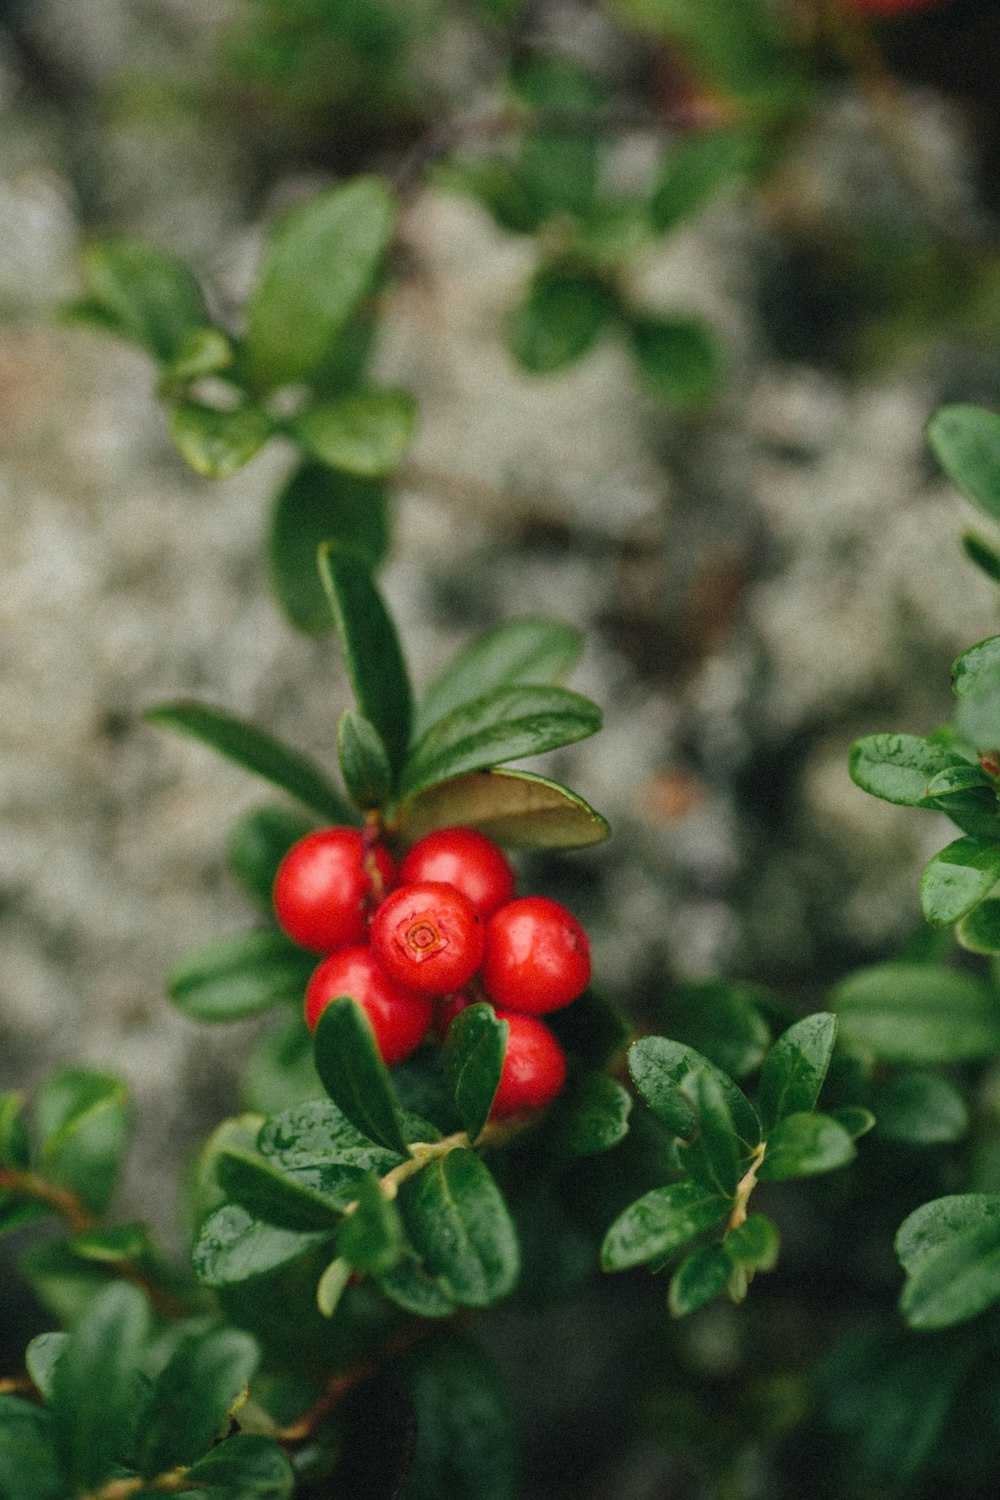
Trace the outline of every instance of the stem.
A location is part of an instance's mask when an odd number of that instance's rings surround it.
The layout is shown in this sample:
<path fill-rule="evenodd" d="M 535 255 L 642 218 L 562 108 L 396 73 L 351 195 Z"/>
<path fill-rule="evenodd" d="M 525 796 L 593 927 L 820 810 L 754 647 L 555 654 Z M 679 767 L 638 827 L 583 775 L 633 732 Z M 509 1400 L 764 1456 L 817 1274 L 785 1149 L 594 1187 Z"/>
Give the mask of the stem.
<path fill-rule="evenodd" d="M 757 1172 L 763 1160 L 768 1144 L 762 1141 L 755 1149 L 748 1169 L 737 1185 L 735 1200 L 727 1227 L 728 1231 L 736 1230 L 746 1221 L 748 1202 L 757 1181 Z"/>

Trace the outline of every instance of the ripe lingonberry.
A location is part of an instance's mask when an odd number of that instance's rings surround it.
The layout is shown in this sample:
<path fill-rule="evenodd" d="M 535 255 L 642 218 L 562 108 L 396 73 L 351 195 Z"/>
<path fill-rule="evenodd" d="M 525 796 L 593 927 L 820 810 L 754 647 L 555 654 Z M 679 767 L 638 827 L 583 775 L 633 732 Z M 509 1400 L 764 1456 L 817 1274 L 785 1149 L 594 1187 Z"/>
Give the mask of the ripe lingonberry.
<path fill-rule="evenodd" d="M 508 1022 L 509 1032 L 499 1085 L 489 1115 L 491 1120 L 499 1120 L 539 1110 L 551 1103 L 563 1087 L 566 1075 L 566 1058 L 563 1049 L 546 1025 L 535 1017 L 496 1009 L 497 1018 Z"/>
<path fill-rule="evenodd" d="M 356 945 L 341 949 L 325 958 L 310 977 L 305 996 L 305 1018 L 310 1031 L 314 1031 L 321 1014 L 334 999 L 345 995 L 355 999 L 365 1012 L 372 1026 L 379 1052 L 387 1066 L 393 1066 L 411 1053 L 427 1035 L 433 1016 L 433 1006 L 426 996 L 406 989 L 385 975 L 378 966 L 368 945 Z"/>
<path fill-rule="evenodd" d="M 423 882 L 400 886 L 379 906 L 372 920 L 370 935 L 372 948 L 381 967 L 400 985 L 432 995 L 443 995 L 463 987 L 477 970 L 483 957 L 484 933 L 472 903 L 457 888 L 443 883 Z"/>
<path fill-rule="evenodd" d="M 488 922 L 482 980 L 490 998 L 505 1009 L 540 1015 L 573 1002 L 589 984 L 591 967 L 588 937 L 579 923 L 562 904 L 545 897 L 533 896 L 516 899 L 500 909 Z"/>
<path fill-rule="evenodd" d="M 476 830 L 464 827 L 450 827 L 433 831 L 415 843 L 403 858 L 399 873 L 400 883 L 441 882 L 455 886 L 468 898 L 484 923 L 497 909 L 514 897 L 516 876 L 504 854 L 494 842 Z"/>
<path fill-rule="evenodd" d="M 292 846 L 279 866 L 274 883 L 274 907 L 278 923 L 292 940 L 312 952 L 325 953 L 363 941 L 374 896 L 369 875 L 365 868 L 366 848 L 361 831 L 346 827 L 325 829 L 307 835 Z M 383 886 L 391 886 L 395 879 L 395 864 L 384 848 L 377 845 L 370 851 Z"/>

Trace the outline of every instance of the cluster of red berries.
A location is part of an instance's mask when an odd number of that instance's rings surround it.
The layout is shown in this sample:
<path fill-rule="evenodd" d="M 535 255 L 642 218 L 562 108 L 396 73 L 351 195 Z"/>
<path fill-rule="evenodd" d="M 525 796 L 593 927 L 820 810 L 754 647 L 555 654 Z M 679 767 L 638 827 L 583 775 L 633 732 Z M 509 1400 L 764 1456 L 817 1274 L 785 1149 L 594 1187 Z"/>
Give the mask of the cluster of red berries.
<path fill-rule="evenodd" d="M 539 1016 L 572 1003 L 588 985 L 591 971 L 588 936 L 564 906 L 543 896 L 515 897 L 515 874 L 498 845 L 471 828 L 455 827 L 431 832 L 408 849 L 398 868 L 385 847 L 351 828 L 330 828 L 306 835 L 289 850 L 275 875 L 274 904 L 279 925 L 298 945 L 325 956 L 310 979 L 305 996 L 306 1022 L 313 1031 L 323 1010 L 336 997 L 349 995 L 365 1010 L 384 1061 L 391 1067 L 407 1056 L 434 1030 L 440 1038 L 461 1009 L 484 998 L 509 1025 L 508 1044 L 490 1119 L 504 1119 L 544 1108 L 560 1093 L 567 1072 L 562 1046 Z"/>

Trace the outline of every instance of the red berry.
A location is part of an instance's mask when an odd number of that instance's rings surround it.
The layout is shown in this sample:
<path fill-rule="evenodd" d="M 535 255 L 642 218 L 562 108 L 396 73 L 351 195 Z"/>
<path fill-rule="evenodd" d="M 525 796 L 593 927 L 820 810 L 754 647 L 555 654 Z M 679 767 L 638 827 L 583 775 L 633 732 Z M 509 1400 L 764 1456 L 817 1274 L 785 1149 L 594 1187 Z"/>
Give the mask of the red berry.
<path fill-rule="evenodd" d="M 365 944 L 340 949 L 323 960 L 311 976 L 305 994 L 305 1018 L 310 1031 L 314 1031 L 321 1014 L 334 999 L 346 995 L 358 1001 L 372 1025 L 380 1055 L 388 1066 L 393 1066 L 411 1053 L 427 1035 L 433 1016 L 433 1007 L 426 996 L 410 991 L 395 983 L 380 970 L 369 948 Z"/>
<path fill-rule="evenodd" d="M 274 906 L 278 922 L 289 937 L 304 948 L 317 953 L 329 953 L 341 947 L 361 942 L 365 938 L 369 913 L 375 897 L 365 865 L 366 848 L 360 831 L 349 828 L 330 828 L 306 835 L 289 849 L 277 872 L 274 885 Z M 371 852 L 384 886 L 394 884 L 395 866 L 385 849 L 376 845 Z"/>
<path fill-rule="evenodd" d="M 379 907 L 372 920 L 370 935 L 372 948 L 381 967 L 398 983 L 427 994 L 442 995 L 463 987 L 479 967 L 483 955 L 484 931 L 471 902 L 457 888 L 443 883 L 424 882 L 400 886 Z"/>
<path fill-rule="evenodd" d="M 577 998 L 589 983 L 591 972 L 589 941 L 580 923 L 559 903 L 545 897 L 531 896 L 511 901 L 492 917 L 486 930 L 486 947 L 481 980 L 490 996 L 499 1006 L 519 1012 L 540 1014 L 563 1007 Z"/>
<path fill-rule="evenodd" d="M 566 1059 L 563 1049 L 546 1025 L 535 1017 L 496 1009 L 497 1018 L 508 1022 L 509 1034 L 499 1085 L 488 1118 L 498 1120 L 542 1109 L 552 1102 L 562 1088 L 566 1078 Z"/>
<path fill-rule="evenodd" d="M 515 873 L 500 848 L 488 838 L 474 829 L 463 827 L 451 827 L 434 831 L 417 841 L 406 854 L 400 867 L 400 881 L 407 883 L 431 881 L 452 884 L 469 899 L 483 922 L 513 897 L 515 890 Z"/>

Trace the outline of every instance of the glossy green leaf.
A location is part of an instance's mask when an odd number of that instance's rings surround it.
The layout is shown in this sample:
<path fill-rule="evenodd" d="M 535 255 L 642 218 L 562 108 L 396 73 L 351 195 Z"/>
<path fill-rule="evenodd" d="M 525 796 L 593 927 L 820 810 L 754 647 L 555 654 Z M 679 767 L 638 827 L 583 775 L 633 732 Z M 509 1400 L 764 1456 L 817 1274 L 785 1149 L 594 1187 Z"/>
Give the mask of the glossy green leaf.
<path fill-rule="evenodd" d="M 123 337 L 140 345 L 160 361 L 169 362 L 177 357 L 192 331 L 208 323 L 208 314 L 199 284 L 181 261 L 154 246 L 128 238 L 112 238 L 90 245 L 83 254 L 84 276 L 90 299 L 103 312 L 108 325 Z"/>
<path fill-rule="evenodd" d="M 968 763 L 946 747 L 912 735 L 882 733 L 866 737 L 856 742 L 850 751 L 849 772 L 852 780 L 865 791 L 886 801 L 907 806 L 920 806 L 924 804 L 927 785 L 937 774 L 954 766 Z"/>
<path fill-rule="evenodd" d="M 251 1217 L 280 1228 L 298 1231 L 332 1231 L 340 1221 L 340 1211 L 337 1203 L 307 1183 L 302 1176 L 285 1173 L 273 1160 L 237 1147 L 225 1146 L 219 1152 L 216 1159 L 217 1178 L 227 1197 L 245 1210 Z"/>
<path fill-rule="evenodd" d="M 235 352 L 229 337 L 219 328 L 212 326 L 202 326 L 190 329 L 181 339 L 175 355 L 162 370 L 158 388 L 160 394 L 167 397 L 180 386 L 207 376 L 216 374 L 234 365 Z"/>
<path fill-rule="evenodd" d="M 204 1022 L 222 1022 L 240 1019 L 281 1003 L 302 1001 L 306 985 L 316 965 L 315 956 L 310 956 L 275 929 L 240 932 L 199 947 L 175 965 L 168 976 L 167 991 L 178 1007 L 193 1019 Z"/>
<path fill-rule="evenodd" d="M 475 772 L 441 782 L 406 800 L 398 810 L 397 825 L 407 842 L 413 842 L 428 832 L 441 827 L 466 826 L 475 828 L 505 847 L 565 849 L 584 847 L 604 840 L 611 832 L 606 820 L 574 792 L 544 777 L 522 771 L 496 769 Z"/>
<path fill-rule="evenodd" d="M 267 555 L 272 584 L 285 615 L 293 626 L 307 634 L 322 635 L 333 628 L 330 606 L 318 569 L 318 548 L 327 541 L 351 547 L 373 570 L 384 560 L 389 540 L 389 496 L 384 480 L 362 478 L 307 461 L 298 467 L 278 494 L 272 510 L 267 540 Z"/>
<path fill-rule="evenodd" d="M 192 1249 L 192 1266 L 200 1282 L 209 1287 L 233 1286 L 267 1274 L 297 1259 L 332 1235 L 332 1230 L 303 1232 L 280 1228 L 256 1220 L 236 1204 L 225 1204 L 207 1217 L 198 1228 Z"/>
<path fill-rule="evenodd" d="M 359 709 L 379 733 L 394 768 L 398 769 L 405 755 L 410 733 L 412 702 L 406 666 L 397 633 L 365 562 L 360 557 L 331 545 L 322 546 L 319 553 L 320 575 L 330 604 L 346 666 Z"/>
<path fill-rule="evenodd" d="M 251 296 L 246 313 L 245 356 L 251 380 L 261 390 L 304 381 L 323 364 L 335 342 L 372 287 L 394 230 L 395 208 L 389 189 L 374 177 L 358 177 L 313 198 L 286 214 L 272 233 L 256 287 Z"/>
<path fill-rule="evenodd" d="M 779 1120 L 788 1115 L 808 1111 L 814 1108 L 829 1067 L 837 1031 L 837 1018 L 828 1012 L 819 1012 L 804 1018 L 786 1030 L 770 1050 L 762 1068 L 759 1089 L 759 1110 L 765 1134 Z"/>
<path fill-rule="evenodd" d="M 315 821 L 295 809 L 275 806 L 262 806 L 242 816 L 232 829 L 228 839 L 227 850 L 230 867 L 242 886 L 270 917 L 273 913 L 273 885 L 279 865 L 292 845 L 316 828 Z"/>
<path fill-rule="evenodd" d="M 263 1114 L 249 1112 L 223 1120 L 208 1137 L 197 1157 L 191 1184 L 191 1208 L 194 1219 L 202 1219 L 225 1202 L 225 1195 L 217 1180 L 216 1166 L 220 1152 L 230 1147 L 252 1151 L 265 1121 Z"/>
<path fill-rule="evenodd" d="M 661 234 L 699 211 L 720 189 L 751 174 L 763 157 L 762 138 L 750 132 L 732 129 L 682 133 L 671 143 L 649 202 L 648 211 L 654 229 Z"/>
<path fill-rule="evenodd" d="M 722 1244 L 711 1244 L 696 1248 L 683 1260 L 670 1281 L 668 1303 L 672 1316 L 679 1318 L 689 1315 L 712 1301 L 726 1289 L 733 1267 Z"/>
<path fill-rule="evenodd" d="M 445 1068 L 458 1113 L 471 1140 L 475 1140 L 486 1123 L 500 1080 L 509 1033 L 509 1023 L 497 1018 L 491 1005 L 478 1002 L 459 1013 L 449 1027 L 444 1050 Z"/>
<path fill-rule="evenodd" d="M 920 882 L 920 900 L 924 916 L 933 926 L 948 926 L 964 916 L 986 897 L 1000 878 L 1000 840 L 993 842 L 967 837 L 956 840 L 933 857 L 924 868 Z"/>
<path fill-rule="evenodd" d="M 52 1381 L 56 1364 L 61 1356 L 69 1335 L 62 1331 L 42 1333 L 30 1341 L 25 1352 L 25 1365 L 29 1375 L 47 1405 L 51 1399 Z M 0 1494 L 4 1493 L 0 1486 Z"/>
<path fill-rule="evenodd" d="M 356 823 L 356 814 L 329 779 L 311 760 L 286 746 L 266 732 L 222 709 L 194 701 L 180 700 L 150 708 L 143 716 L 149 721 L 191 736 L 252 772 L 277 785 L 297 800 L 334 823 Z"/>
<path fill-rule="evenodd" d="M 229 477 L 245 466 L 264 445 L 274 430 L 274 424 L 268 413 L 258 408 L 246 407 L 229 410 L 210 407 L 194 402 L 184 401 L 173 405 L 169 425 L 171 438 L 183 458 L 202 477 L 213 479 Z"/>
<path fill-rule="evenodd" d="M 247 1332 L 231 1327 L 219 1327 L 184 1337 L 149 1389 L 139 1427 L 138 1466 L 141 1474 L 150 1478 L 181 1465 L 189 1465 L 199 1458 L 227 1425 L 230 1412 L 256 1372 L 260 1357 L 255 1340 Z"/>
<path fill-rule="evenodd" d="M 379 1274 L 390 1270 L 403 1256 L 406 1246 L 402 1222 L 396 1205 L 385 1196 L 376 1177 L 368 1172 L 358 1182 L 356 1192 L 356 1208 L 343 1222 L 337 1237 L 338 1254 L 352 1267 L 362 1273 Z"/>
<path fill-rule="evenodd" d="M 1000 416 L 975 405 L 959 404 L 939 408 L 928 425 L 927 434 L 929 443 L 944 471 L 966 497 L 995 519 L 1000 519 Z"/>
<path fill-rule="evenodd" d="M 741 1173 L 739 1144 L 724 1090 L 717 1076 L 703 1070 L 691 1075 L 684 1083 L 684 1091 L 694 1104 L 697 1118 L 697 1130 L 693 1140 L 681 1144 L 680 1161 L 686 1173 L 708 1189 L 722 1196 L 734 1196 Z"/>
<path fill-rule="evenodd" d="M 727 1234 L 724 1241 L 725 1252 L 732 1263 L 739 1265 L 752 1272 L 772 1270 L 777 1261 L 779 1248 L 778 1230 L 770 1219 L 760 1214 L 752 1214 L 738 1227 Z"/>
<path fill-rule="evenodd" d="M 813 1175 L 833 1170 L 850 1162 L 856 1154 L 852 1137 L 836 1119 L 820 1113 L 798 1113 L 785 1115 L 768 1135 L 767 1151 L 757 1173 L 759 1181 L 771 1181 Z"/>
<path fill-rule="evenodd" d="M 2 1091 L 0 1095 L 0 1164 L 20 1169 L 28 1168 L 30 1157 L 30 1145 L 21 1112 L 24 1104 L 24 1095 L 18 1091 Z"/>
<path fill-rule="evenodd" d="M 39 1170 L 44 1177 L 75 1192 L 93 1213 L 103 1214 L 117 1183 L 127 1143 L 130 1120 L 128 1097 L 123 1084 L 116 1078 L 79 1069 L 66 1069 L 44 1080 L 34 1099 L 34 1121 L 40 1139 Z"/>
<path fill-rule="evenodd" d="M 601 1250 L 601 1264 L 606 1271 L 620 1271 L 666 1257 L 704 1231 L 721 1222 L 731 1208 L 731 1202 L 688 1178 L 653 1190 L 631 1204 L 616 1218 L 606 1233 Z"/>
<path fill-rule="evenodd" d="M 252 1433 L 239 1433 L 217 1446 L 191 1466 L 185 1478 L 187 1484 L 210 1495 L 222 1491 L 225 1500 L 290 1500 L 295 1486 L 294 1475 L 289 1460 L 282 1449 L 271 1439 Z"/>
<path fill-rule="evenodd" d="M 424 1262 L 427 1272 L 437 1280 L 445 1294 L 461 1307 L 486 1307 L 508 1293 L 515 1285 L 521 1264 L 517 1236 L 505 1202 L 489 1171 L 472 1151 L 458 1148 L 434 1160 L 406 1182 L 400 1194 L 400 1207 L 411 1241 Z"/>
<path fill-rule="evenodd" d="M 272 1023 L 260 1030 L 243 1067 L 240 1082 L 240 1099 L 247 1109 L 266 1115 L 274 1114 L 295 1103 L 320 1097 L 324 1093 L 313 1063 L 312 1038 L 297 1007 L 274 1014 Z"/>
<path fill-rule="evenodd" d="M 399 1373 L 414 1410 L 418 1437 L 402 1494 L 411 1500 L 516 1500 L 518 1456 L 506 1383 L 490 1355 L 470 1339 L 450 1335 L 427 1342 L 406 1361 Z"/>
<path fill-rule="evenodd" d="M 961 545 L 967 557 L 993 582 L 1000 583 L 1000 555 L 995 548 L 978 535 L 967 531 L 961 538 Z"/>
<path fill-rule="evenodd" d="M 135 1418 L 140 1364 L 151 1326 L 151 1314 L 145 1297 L 136 1287 L 120 1282 L 100 1292 L 77 1324 L 63 1350 L 53 1373 L 51 1406 L 53 1442 L 66 1475 L 75 1489 L 85 1494 L 105 1482 L 129 1450 Z"/>
<path fill-rule="evenodd" d="M 502 688 L 453 710 L 431 727 L 416 744 L 402 771 L 400 799 L 411 797 L 433 785 L 470 772 L 563 746 L 591 735 L 601 727 L 601 712 L 594 703 L 578 694 L 556 686 L 521 685 Z"/>
<path fill-rule="evenodd" d="M 630 1048 L 628 1056 L 629 1069 L 636 1086 L 645 1101 L 661 1121 L 676 1134 L 686 1138 L 694 1132 L 697 1116 L 681 1086 L 689 1075 L 704 1070 L 716 1079 L 721 1089 L 738 1135 L 745 1145 L 754 1146 L 760 1141 L 760 1125 L 752 1106 L 740 1089 L 707 1058 L 688 1047 L 663 1037 L 654 1036 L 641 1039 Z"/>
<path fill-rule="evenodd" d="M 923 1330 L 947 1327 L 978 1315 L 1000 1300 L 1000 1194 L 967 1194 L 935 1200 L 922 1206 L 903 1223 L 897 1236 L 896 1251 L 909 1276 L 900 1298 L 900 1311 L 909 1326 Z"/>
<path fill-rule="evenodd" d="M 530 283 L 526 296 L 508 317 L 506 330 L 508 346 L 518 364 L 531 374 L 548 374 L 567 367 L 592 349 L 612 318 L 614 303 L 606 284 L 594 276 L 561 267 L 549 267 L 538 272 Z"/>
<path fill-rule="evenodd" d="M 0 1495 L 5 1500 L 62 1500 L 66 1493 L 65 1484 L 53 1448 L 51 1416 L 49 1412 L 31 1402 L 13 1396 L 0 1394 Z"/>
<path fill-rule="evenodd" d="M 758 1008 L 758 993 L 754 990 L 720 981 L 692 981 L 673 987 L 666 998 L 663 1011 L 665 1026 L 672 1038 L 699 1051 L 724 1072 L 733 1077 L 745 1076 L 759 1066 L 770 1044 L 771 1033 Z"/>
<path fill-rule="evenodd" d="M 839 983 L 828 997 L 828 1004 L 838 1015 L 842 1040 L 870 1050 L 880 1061 L 922 1065 L 970 1061 L 1000 1053 L 1000 1001 L 989 986 L 969 975 L 922 964 L 889 963 L 856 970 Z"/>
<path fill-rule="evenodd" d="M 392 771 L 385 745 L 373 724 L 361 714 L 348 710 L 343 713 L 338 723 L 337 742 L 341 772 L 349 795 L 356 806 L 363 812 L 384 807 L 388 801 L 392 779 Z"/>
<path fill-rule="evenodd" d="M 854 1105 L 847 1105 L 829 1109 L 827 1113 L 843 1126 L 852 1139 L 856 1140 L 869 1132 L 876 1125 L 876 1118 L 873 1112 L 862 1106 Z"/>
<path fill-rule="evenodd" d="M 969 951 L 989 955 L 1000 954 L 1000 899 L 992 898 L 983 901 L 960 921 L 955 932 L 960 944 Z"/>
<path fill-rule="evenodd" d="M 406 1255 L 397 1265 L 376 1277 L 377 1284 L 387 1297 L 408 1312 L 422 1318 L 442 1318 L 451 1316 L 456 1311 L 456 1304 L 437 1278 L 429 1274 L 413 1255 Z"/>
<path fill-rule="evenodd" d="M 969 1121 L 968 1111 L 962 1095 L 953 1083 L 938 1074 L 915 1071 L 909 1071 L 883 1080 L 875 1089 L 872 1103 L 879 1133 L 890 1138 L 921 1146 L 950 1142 L 961 1138 L 967 1130 Z"/>
<path fill-rule="evenodd" d="M 990 777 L 977 765 L 965 764 L 953 766 L 939 772 L 928 781 L 923 800 L 933 800 L 939 809 L 946 810 L 949 804 L 944 800 L 959 794 L 984 788 L 992 791 L 994 785 Z"/>
<path fill-rule="evenodd" d="M 283 1171 L 291 1173 L 340 1166 L 381 1177 L 403 1160 L 406 1153 L 377 1144 L 360 1130 L 330 1099 L 311 1100 L 288 1107 L 267 1121 L 260 1130 L 257 1146 L 262 1155 L 275 1161 Z"/>
<path fill-rule="evenodd" d="M 986 638 L 964 651 L 953 663 L 951 671 L 953 688 L 957 696 L 961 698 L 973 695 L 983 687 L 995 683 L 1000 672 L 1000 634 Z"/>
<path fill-rule="evenodd" d="M 315 1035 L 315 1064 L 321 1080 L 330 1097 L 356 1128 L 375 1142 L 403 1156 L 409 1155 L 394 1091 L 389 1074 L 379 1054 L 370 1023 L 359 1005 L 348 996 L 334 999 L 321 1014 Z"/>
<path fill-rule="evenodd" d="M 587 1069 L 572 1077 L 558 1100 L 552 1119 L 553 1136 L 557 1149 L 568 1156 L 580 1157 L 598 1154 L 611 1149 L 626 1137 L 632 1105 L 631 1095 L 622 1085 L 596 1069 Z"/>
<path fill-rule="evenodd" d="M 541 616 L 528 616 L 514 619 L 483 633 L 457 654 L 421 695 L 415 712 L 414 738 L 418 739 L 436 722 L 454 710 L 497 689 L 518 684 L 561 684 L 578 661 L 582 648 L 582 637 L 578 630 L 560 621 Z"/>
<path fill-rule="evenodd" d="M 669 407 L 682 411 L 695 410 L 708 404 L 718 393 L 723 381 L 724 371 L 722 357 L 714 336 L 699 319 L 644 316 L 631 318 L 628 324 L 629 343 L 639 376 L 650 393 Z"/>
<path fill-rule="evenodd" d="M 416 434 L 417 408 L 412 397 L 405 391 L 372 389 L 348 394 L 304 409 L 289 422 L 290 433 L 312 457 L 333 468 L 361 477 L 376 478 L 391 475 Z"/>

